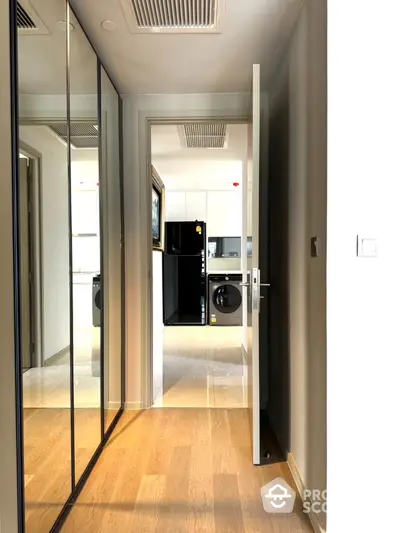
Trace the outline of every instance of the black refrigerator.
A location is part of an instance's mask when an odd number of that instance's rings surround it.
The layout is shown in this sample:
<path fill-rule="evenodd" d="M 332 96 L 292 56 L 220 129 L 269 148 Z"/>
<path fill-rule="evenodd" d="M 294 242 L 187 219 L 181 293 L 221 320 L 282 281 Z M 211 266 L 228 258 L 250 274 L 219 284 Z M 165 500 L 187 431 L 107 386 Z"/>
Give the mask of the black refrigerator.
<path fill-rule="evenodd" d="M 206 276 L 206 223 L 198 220 L 193 222 L 166 222 L 165 227 L 165 250 L 163 256 L 163 316 L 165 325 L 206 325 L 206 293 L 207 289 Z"/>

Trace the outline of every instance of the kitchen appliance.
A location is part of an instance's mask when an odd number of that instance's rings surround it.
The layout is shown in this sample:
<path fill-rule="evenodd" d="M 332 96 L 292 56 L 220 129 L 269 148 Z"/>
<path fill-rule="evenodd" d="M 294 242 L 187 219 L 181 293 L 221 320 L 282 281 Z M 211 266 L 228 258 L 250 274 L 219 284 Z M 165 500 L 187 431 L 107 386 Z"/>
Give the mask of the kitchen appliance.
<path fill-rule="evenodd" d="M 93 277 L 92 290 L 92 322 L 94 327 L 101 327 L 101 287 L 100 274 Z"/>
<path fill-rule="evenodd" d="M 163 255 L 163 316 L 165 325 L 206 325 L 206 294 L 207 290 L 206 275 L 206 261 L 205 257 L 206 243 L 206 223 L 199 221 L 192 222 L 166 222 L 165 227 L 165 251 Z"/>
<path fill-rule="evenodd" d="M 242 326 L 242 290 L 241 286 L 242 278 L 241 274 L 214 274 L 208 276 L 209 288 L 209 324 L 212 326 Z"/>
<path fill-rule="evenodd" d="M 204 255 L 206 247 L 206 222 L 193 221 L 195 222 L 167 222 L 165 228 L 165 234 L 166 238 L 165 245 L 165 252 L 169 255 L 177 255 L 181 256 L 185 255 L 192 256 L 199 256 Z"/>
<path fill-rule="evenodd" d="M 241 237 L 208 237 L 208 258 L 241 258 Z"/>

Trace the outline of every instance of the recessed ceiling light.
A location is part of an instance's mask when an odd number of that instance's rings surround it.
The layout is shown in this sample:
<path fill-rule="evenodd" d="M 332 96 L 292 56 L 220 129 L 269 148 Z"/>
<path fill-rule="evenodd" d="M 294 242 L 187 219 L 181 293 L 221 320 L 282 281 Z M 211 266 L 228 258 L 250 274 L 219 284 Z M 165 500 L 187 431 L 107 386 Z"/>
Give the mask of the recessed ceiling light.
<path fill-rule="evenodd" d="M 118 28 L 118 26 L 114 21 L 110 20 L 104 20 L 101 24 L 101 28 L 102 26 L 103 30 L 111 32 L 116 31 Z"/>
<path fill-rule="evenodd" d="M 60 20 L 56 23 L 56 25 L 58 28 L 60 30 L 65 32 L 66 30 L 67 25 L 66 21 Z M 74 27 L 72 23 L 69 23 L 69 27 L 70 31 L 73 31 L 74 29 Z"/>

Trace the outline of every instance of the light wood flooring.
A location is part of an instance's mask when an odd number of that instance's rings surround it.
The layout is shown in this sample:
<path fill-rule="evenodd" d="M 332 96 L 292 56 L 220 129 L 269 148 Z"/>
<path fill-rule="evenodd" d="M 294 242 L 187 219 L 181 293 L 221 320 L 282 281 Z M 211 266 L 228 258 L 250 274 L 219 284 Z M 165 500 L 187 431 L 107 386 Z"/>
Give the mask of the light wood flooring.
<path fill-rule="evenodd" d="M 260 497 L 260 487 L 277 477 L 282 477 L 294 488 L 294 483 L 286 462 L 281 462 L 270 466 L 254 467 L 251 462 L 251 446 L 247 411 L 243 409 L 164 409 L 136 412 L 126 412 L 117 426 L 86 485 L 66 521 L 61 533 L 273 533 L 312 533 L 308 517 L 302 513 L 298 502 L 292 515 L 269 515 L 263 509 Z"/>
<path fill-rule="evenodd" d="M 40 409 L 24 408 L 24 464 L 25 486 L 25 517 L 26 533 L 48 533 L 71 493 L 71 447 L 70 414 L 69 409 Z M 76 475 L 78 480 L 100 443 L 100 409 L 77 409 L 75 413 L 76 465 Z"/>

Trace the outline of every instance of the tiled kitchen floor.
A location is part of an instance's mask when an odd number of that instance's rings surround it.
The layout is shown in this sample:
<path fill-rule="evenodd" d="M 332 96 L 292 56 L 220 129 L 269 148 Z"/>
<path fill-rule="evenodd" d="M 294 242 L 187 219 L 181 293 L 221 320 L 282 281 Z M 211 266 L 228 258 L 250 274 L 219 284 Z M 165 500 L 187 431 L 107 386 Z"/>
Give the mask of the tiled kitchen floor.
<path fill-rule="evenodd" d="M 55 365 L 33 368 L 23 374 L 23 402 L 24 408 L 70 408 L 70 356 L 67 352 Z M 75 330 L 75 351 L 74 374 L 75 407 L 80 408 L 91 408 L 100 407 L 100 369 L 99 364 L 100 328 L 89 327 Z"/>
<path fill-rule="evenodd" d="M 92 325 L 92 275 L 75 275 L 74 280 L 74 378 L 75 406 L 79 408 L 100 408 L 100 339 L 101 329 Z M 67 351 L 61 358 L 57 358 L 52 365 L 32 368 L 23 373 L 23 402 L 24 408 L 57 408 L 61 409 L 70 407 L 70 355 Z"/>
<path fill-rule="evenodd" d="M 164 327 L 163 393 L 156 401 L 153 407 L 203 407 L 226 408 L 242 408 L 247 406 L 247 394 L 246 389 L 247 377 L 242 348 L 242 327 L 218 327 L 214 326 L 198 327 L 174 327 Z"/>

